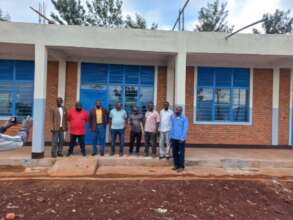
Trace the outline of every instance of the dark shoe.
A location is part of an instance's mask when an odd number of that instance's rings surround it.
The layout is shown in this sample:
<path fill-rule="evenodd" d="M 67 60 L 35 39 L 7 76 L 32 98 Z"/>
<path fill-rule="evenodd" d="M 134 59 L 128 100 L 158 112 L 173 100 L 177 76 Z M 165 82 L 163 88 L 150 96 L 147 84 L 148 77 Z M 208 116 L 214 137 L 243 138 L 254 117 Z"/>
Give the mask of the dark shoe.
<path fill-rule="evenodd" d="M 120 152 L 119 155 L 121 157 L 125 154 L 122 152 Z"/>
<path fill-rule="evenodd" d="M 144 154 L 145 157 L 148 157 L 149 155 L 148 151 L 147 153 L 146 151 Z"/>
<path fill-rule="evenodd" d="M 104 153 L 100 153 L 100 156 L 104 156 Z"/>
<path fill-rule="evenodd" d="M 82 156 L 86 157 L 84 156 L 86 156 L 86 152 L 82 152 Z"/>
<path fill-rule="evenodd" d="M 165 158 L 168 160 L 171 158 L 168 156 Z"/>
<path fill-rule="evenodd" d="M 173 167 L 172 170 L 176 171 L 178 169 L 175 167 Z"/>
<path fill-rule="evenodd" d="M 72 152 L 68 152 L 66 156 L 68 157 L 72 155 Z"/>
<path fill-rule="evenodd" d="M 179 174 L 180 173 L 184 171 L 184 168 L 180 168 L 176 170 Z"/>
<path fill-rule="evenodd" d="M 98 154 L 96 153 L 92 153 L 92 156 L 96 156 Z"/>
<path fill-rule="evenodd" d="M 61 153 L 58 153 L 57 155 L 58 157 L 62 157 L 65 156 Z"/>
<path fill-rule="evenodd" d="M 110 155 L 110 156 L 114 156 L 115 154 L 115 152 L 111 152 Z"/>
<path fill-rule="evenodd" d="M 159 159 L 160 160 L 164 159 L 165 157 L 164 156 L 160 156 Z"/>

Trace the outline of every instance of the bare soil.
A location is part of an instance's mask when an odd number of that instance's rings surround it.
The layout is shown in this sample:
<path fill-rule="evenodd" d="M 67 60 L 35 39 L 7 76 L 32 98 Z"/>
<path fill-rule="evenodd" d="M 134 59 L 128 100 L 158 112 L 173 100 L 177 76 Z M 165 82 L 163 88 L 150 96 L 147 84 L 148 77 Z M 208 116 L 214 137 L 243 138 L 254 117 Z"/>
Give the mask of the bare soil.
<path fill-rule="evenodd" d="M 187 220 L 192 219 L 271 219 L 293 219 L 293 183 L 287 183 L 274 181 L 213 180 L 87 180 L 18 180 L 16 181 L 0 181 L 0 220 L 5 219 L 6 213 L 16 213 L 16 219 L 63 219 L 76 219 L 80 220 L 91 219 L 107 220 L 114 219 L 164 219 L 168 220 L 177 219 Z"/>

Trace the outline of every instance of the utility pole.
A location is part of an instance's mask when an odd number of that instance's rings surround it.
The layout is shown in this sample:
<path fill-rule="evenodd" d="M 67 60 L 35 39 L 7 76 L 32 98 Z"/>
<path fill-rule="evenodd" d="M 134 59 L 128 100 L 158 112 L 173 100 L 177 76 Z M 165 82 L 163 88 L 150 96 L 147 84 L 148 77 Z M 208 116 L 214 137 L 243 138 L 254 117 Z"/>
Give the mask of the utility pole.
<path fill-rule="evenodd" d="M 186 0 L 186 1 L 183 7 L 181 8 L 183 9 L 179 9 L 179 11 L 178 16 L 172 29 L 174 31 L 178 23 L 178 30 L 180 31 L 184 31 L 185 27 L 185 23 L 184 25 L 185 21 L 184 14 L 185 9 L 190 1 L 191 0 Z"/>

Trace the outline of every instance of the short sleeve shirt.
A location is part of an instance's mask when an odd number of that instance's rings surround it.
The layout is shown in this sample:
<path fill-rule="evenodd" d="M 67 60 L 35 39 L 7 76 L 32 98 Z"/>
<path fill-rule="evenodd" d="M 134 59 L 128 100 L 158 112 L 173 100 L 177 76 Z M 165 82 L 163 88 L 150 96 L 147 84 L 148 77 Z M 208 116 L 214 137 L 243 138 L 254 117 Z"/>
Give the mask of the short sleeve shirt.
<path fill-rule="evenodd" d="M 155 111 L 149 112 L 151 111 L 147 111 L 145 115 L 145 131 L 148 132 L 156 132 L 157 124 L 158 123 L 160 122 L 160 117 L 158 112 L 154 110 Z"/>
<path fill-rule="evenodd" d="M 122 109 L 119 111 L 115 110 L 117 109 L 112 109 L 110 113 L 110 117 L 112 120 L 111 129 L 124 129 L 125 125 L 125 120 L 127 119 L 127 115 L 126 111 Z"/>
<path fill-rule="evenodd" d="M 131 130 L 134 132 L 141 132 L 141 125 L 143 121 L 143 114 L 139 113 L 137 114 L 131 114 L 129 118 L 130 123 L 131 127 Z"/>

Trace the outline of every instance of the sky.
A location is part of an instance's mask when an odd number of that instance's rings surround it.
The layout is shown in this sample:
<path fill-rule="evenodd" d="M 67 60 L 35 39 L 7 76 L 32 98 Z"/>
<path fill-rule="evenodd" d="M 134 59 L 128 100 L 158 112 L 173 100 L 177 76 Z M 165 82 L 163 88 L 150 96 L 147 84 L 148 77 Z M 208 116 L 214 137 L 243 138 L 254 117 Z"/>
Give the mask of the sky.
<path fill-rule="evenodd" d="M 177 17 L 179 8 L 182 7 L 186 0 L 123 0 L 123 16 L 130 15 L 137 13 L 145 17 L 149 25 L 153 22 L 159 24 L 159 29 L 170 30 L 174 24 Z M 227 9 L 229 10 L 228 23 L 235 26 L 235 30 L 260 19 L 264 13 L 271 13 L 278 9 L 286 10 L 290 9 L 293 10 L 293 0 L 227 0 Z M 0 8 L 4 13 L 8 13 L 10 15 L 11 21 L 24 22 L 29 22 L 38 23 L 38 16 L 29 9 L 29 5 L 38 8 L 39 2 L 45 2 L 46 8 L 46 13 L 49 17 L 50 12 L 55 10 L 50 0 L 0 0 Z M 194 29 L 197 22 L 198 12 L 200 8 L 206 6 L 208 2 L 212 2 L 214 0 L 191 0 L 185 11 L 185 29 L 191 31 Z M 251 32 L 251 30 L 249 29 L 243 32 Z M 87 0 L 81 0 L 84 2 Z"/>

